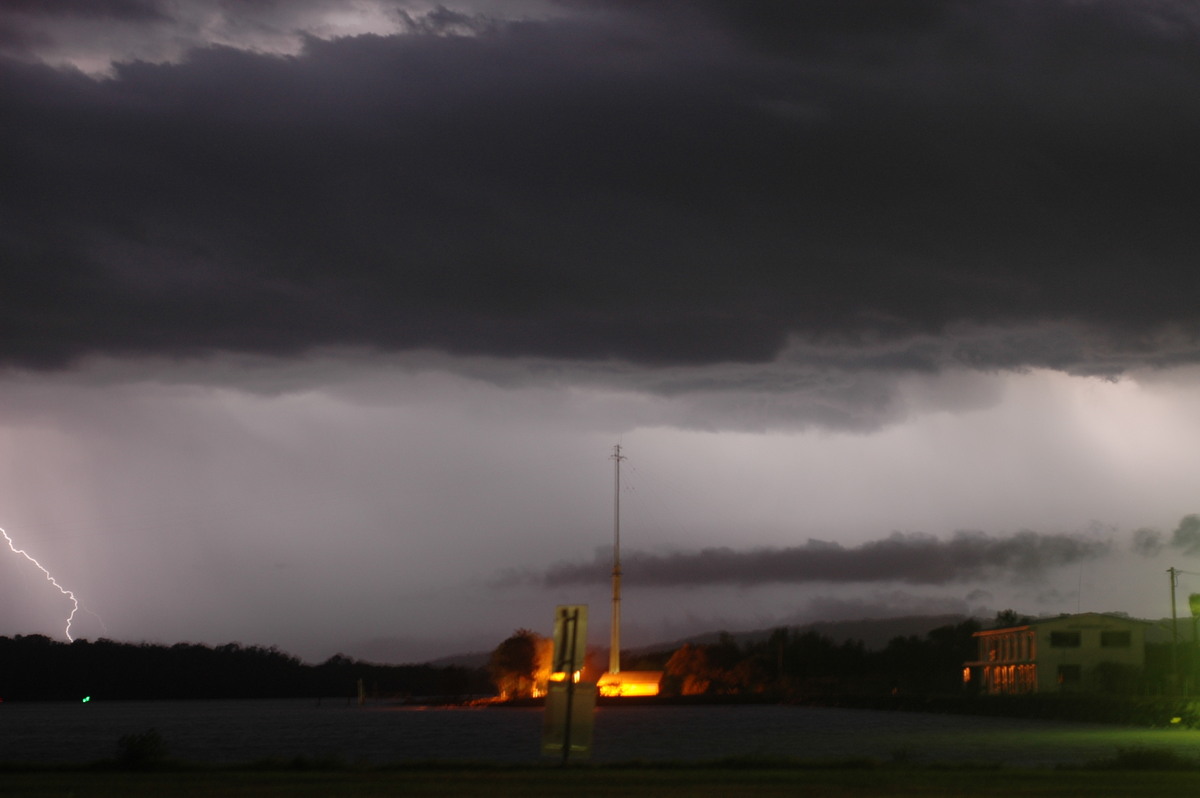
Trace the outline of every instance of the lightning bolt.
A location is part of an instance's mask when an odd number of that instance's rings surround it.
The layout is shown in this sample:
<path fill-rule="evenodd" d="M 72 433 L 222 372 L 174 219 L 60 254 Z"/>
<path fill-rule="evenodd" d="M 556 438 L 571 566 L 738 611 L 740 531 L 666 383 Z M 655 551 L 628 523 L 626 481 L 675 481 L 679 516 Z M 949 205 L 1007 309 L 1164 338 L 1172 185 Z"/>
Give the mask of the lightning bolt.
<path fill-rule="evenodd" d="M 18 549 L 12 539 L 4 529 L 0 527 L 0 533 L 7 542 L 11 551 L 22 556 L 37 567 L 45 575 L 45 579 L 49 582 L 65 596 L 71 600 L 73 606 L 66 622 L 65 635 L 68 641 L 74 642 L 71 632 L 72 623 L 80 608 L 80 604 L 73 592 L 62 587 L 45 567 L 23 549 Z"/>

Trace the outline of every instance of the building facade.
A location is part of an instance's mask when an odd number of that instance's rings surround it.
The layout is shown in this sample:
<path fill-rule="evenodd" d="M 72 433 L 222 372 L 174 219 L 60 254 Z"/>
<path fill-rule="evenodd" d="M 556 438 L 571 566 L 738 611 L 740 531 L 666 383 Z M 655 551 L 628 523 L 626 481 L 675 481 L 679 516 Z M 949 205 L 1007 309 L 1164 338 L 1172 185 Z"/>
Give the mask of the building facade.
<path fill-rule="evenodd" d="M 1033 621 L 1023 625 L 980 631 L 973 634 L 978 643 L 977 660 L 964 664 L 964 682 L 983 694 L 1011 694 L 1065 692 L 1087 692 L 1107 690 L 1140 674 L 1145 664 L 1145 622 L 1123 617 L 1096 613 L 1083 613 Z"/>

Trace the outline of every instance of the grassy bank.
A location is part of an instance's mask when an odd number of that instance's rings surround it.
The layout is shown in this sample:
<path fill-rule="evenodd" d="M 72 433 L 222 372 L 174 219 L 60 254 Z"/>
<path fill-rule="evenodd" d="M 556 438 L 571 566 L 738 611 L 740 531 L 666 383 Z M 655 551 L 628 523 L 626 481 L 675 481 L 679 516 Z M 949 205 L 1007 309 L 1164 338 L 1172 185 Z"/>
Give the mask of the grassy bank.
<path fill-rule="evenodd" d="M 879 710 L 952 714 L 1114 724 L 1127 726 L 1156 727 L 1179 725 L 1188 728 L 1200 727 L 1200 701 L 1184 697 L 1167 697 L 1121 696 L 1082 694 L 1030 694 L 993 696 L 946 695 L 850 696 L 838 696 L 799 702 L 806 705 Z"/>
<path fill-rule="evenodd" d="M 806 794 L 829 796 L 1088 796 L 1092 797 L 1196 794 L 1200 789 L 1200 769 L 1172 769 L 1173 762 L 1159 762 L 1163 769 L 1121 769 L 1122 763 L 1134 768 L 1155 762 L 1113 762 L 1076 770 L 878 766 L 867 763 L 798 766 L 753 763 L 687 766 L 537 767 L 417 767 L 365 769 L 181 769 L 138 772 L 107 770 L 7 770 L 0 775 L 5 797 L 72 795 L 81 798 L 163 796 L 167 798 L 263 796 L 488 796 L 492 798 L 536 798 L 540 796 L 622 796 L 664 798 L 675 796 L 776 796 Z"/>

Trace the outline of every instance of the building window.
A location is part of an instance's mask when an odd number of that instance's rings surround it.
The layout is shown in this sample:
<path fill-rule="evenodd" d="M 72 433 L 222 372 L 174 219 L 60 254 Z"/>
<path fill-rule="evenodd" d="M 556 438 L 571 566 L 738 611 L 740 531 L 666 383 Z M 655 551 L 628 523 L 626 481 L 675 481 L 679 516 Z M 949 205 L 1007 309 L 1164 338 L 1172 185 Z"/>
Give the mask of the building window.
<path fill-rule="evenodd" d="M 1080 665 L 1064 665 L 1058 665 L 1057 676 L 1057 680 L 1060 685 L 1074 685 L 1080 683 L 1082 679 L 1082 670 Z"/>
<path fill-rule="evenodd" d="M 1131 647 L 1131 633 L 1128 631 L 1101 631 L 1100 643 L 1102 647 L 1127 648 Z"/>
<path fill-rule="evenodd" d="M 1060 648 L 1077 647 L 1081 647 L 1081 633 L 1077 631 L 1073 632 L 1051 632 L 1050 637 L 1050 643 L 1051 647 Z"/>

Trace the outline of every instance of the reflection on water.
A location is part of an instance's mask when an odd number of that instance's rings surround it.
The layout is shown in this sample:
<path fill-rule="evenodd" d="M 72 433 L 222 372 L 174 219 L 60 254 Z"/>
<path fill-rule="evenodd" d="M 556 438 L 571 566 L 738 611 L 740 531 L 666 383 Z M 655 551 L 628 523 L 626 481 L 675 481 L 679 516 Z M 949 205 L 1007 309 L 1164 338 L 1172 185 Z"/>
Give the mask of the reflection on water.
<path fill-rule="evenodd" d="M 0 704 L 0 762 L 78 763 L 113 757 L 119 737 L 156 728 L 166 742 L 172 758 L 202 762 L 242 762 L 271 757 L 337 757 L 349 762 L 385 763 L 431 759 L 517 763 L 538 761 L 542 714 L 541 709 L 360 707 L 337 702 L 285 701 L 105 702 Z M 596 711 L 593 760 L 601 762 L 678 760 L 690 761 L 732 757 L 789 757 L 807 759 L 866 757 L 884 760 L 997 762 L 1013 765 L 1071 764 L 1114 755 L 1118 749 L 1139 746 L 1170 748 L 1190 758 L 1200 747 L 1200 731 L 1177 729 L 1127 729 L 1099 725 L 786 706 L 601 707 Z"/>

